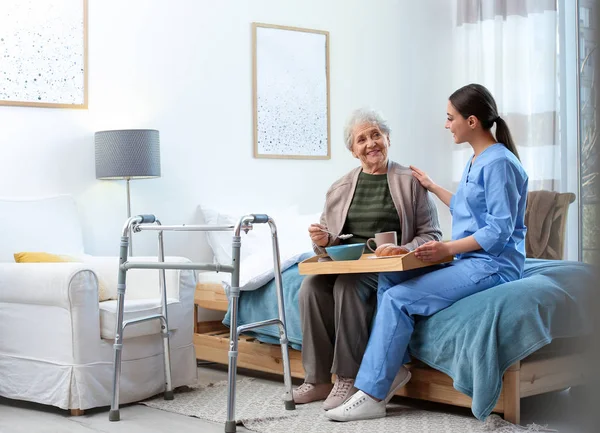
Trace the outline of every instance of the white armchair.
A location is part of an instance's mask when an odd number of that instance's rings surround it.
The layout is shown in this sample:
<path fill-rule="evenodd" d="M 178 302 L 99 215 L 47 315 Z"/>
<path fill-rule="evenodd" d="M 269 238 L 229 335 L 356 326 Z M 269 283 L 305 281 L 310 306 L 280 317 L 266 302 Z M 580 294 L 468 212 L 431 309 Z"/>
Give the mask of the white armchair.
<path fill-rule="evenodd" d="M 110 294 L 116 299 L 116 281 L 118 272 L 118 257 L 95 257 L 84 254 L 80 225 L 74 200 L 69 195 L 36 200 L 0 200 L 0 336 L 0 396 L 36 402 L 74 411 L 110 405 L 112 388 L 113 350 L 117 300 L 98 301 L 98 277 L 105 284 Z M 140 400 L 164 391 L 164 373 L 160 324 L 153 320 L 132 325 L 125 329 L 120 387 L 120 403 L 126 403 Z M 194 271 L 168 270 L 166 274 L 171 357 L 172 383 L 174 387 L 196 383 L 196 361 L 193 343 L 193 319 L 195 276 Z M 125 319 L 137 317 L 160 312 L 159 285 L 159 270 L 128 270 L 125 309 Z M 69 255 L 78 259 L 78 263 L 14 263 L 13 254 L 21 251 L 36 251 Z M 184 258 L 167 256 L 166 261 L 189 262 Z M 115 250 L 119 246 L 120 233 L 115 233 Z M 139 257 L 131 260 L 157 260 L 147 257 Z"/>

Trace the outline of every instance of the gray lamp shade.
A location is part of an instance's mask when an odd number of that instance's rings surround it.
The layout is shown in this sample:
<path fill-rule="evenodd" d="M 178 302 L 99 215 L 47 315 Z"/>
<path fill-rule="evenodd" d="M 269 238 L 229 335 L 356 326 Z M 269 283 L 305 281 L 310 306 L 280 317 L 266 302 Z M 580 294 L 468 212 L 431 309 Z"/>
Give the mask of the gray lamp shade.
<path fill-rule="evenodd" d="M 156 178 L 161 176 L 160 157 L 160 148 L 159 131 L 146 129 L 133 129 L 131 130 L 118 130 L 100 131 L 95 133 L 95 155 L 96 179 Z"/>

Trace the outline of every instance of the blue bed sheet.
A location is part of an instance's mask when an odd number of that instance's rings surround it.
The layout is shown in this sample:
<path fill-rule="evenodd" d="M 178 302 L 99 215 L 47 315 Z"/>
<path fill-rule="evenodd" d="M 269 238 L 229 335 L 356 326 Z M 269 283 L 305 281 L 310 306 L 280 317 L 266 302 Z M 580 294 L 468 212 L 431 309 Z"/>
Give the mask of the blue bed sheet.
<path fill-rule="evenodd" d="M 278 309 L 275 280 L 273 279 L 262 287 L 252 291 L 243 291 L 240 296 L 238 312 L 238 326 L 278 317 Z M 298 265 L 296 264 L 282 272 L 282 279 L 286 320 L 286 327 L 291 347 L 300 351 L 302 342 L 302 335 L 298 301 L 299 289 L 304 276 L 298 274 Z M 279 332 L 277 326 L 269 326 L 245 333 L 267 343 L 279 344 Z M 230 323 L 230 305 L 222 324 L 229 327 Z"/>
<path fill-rule="evenodd" d="M 428 318 L 417 318 L 409 349 L 412 356 L 452 377 L 455 388 L 473 399 L 472 413 L 481 420 L 489 416 L 500 395 L 502 375 L 511 364 L 526 357 L 554 339 L 586 335 L 590 331 L 591 319 L 586 306 L 590 305 L 591 288 L 594 277 L 592 267 L 578 262 L 527 259 L 523 278 L 468 297 Z M 252 292 L 243 292 L 240 298 L 239 325 L 277 317 L 277 305 L 274 280 Z M 292 347 L 301 348 L 301 328 L 298 304 L 298 291 L 303 278 L 295 265 L 282 273 L 288 336 Z M 278 332 L 275 326 L 256 330 L 253 334 L 261 341 L 278 344 Z M 222 323 L 229 325 L 229 311 Z"/>

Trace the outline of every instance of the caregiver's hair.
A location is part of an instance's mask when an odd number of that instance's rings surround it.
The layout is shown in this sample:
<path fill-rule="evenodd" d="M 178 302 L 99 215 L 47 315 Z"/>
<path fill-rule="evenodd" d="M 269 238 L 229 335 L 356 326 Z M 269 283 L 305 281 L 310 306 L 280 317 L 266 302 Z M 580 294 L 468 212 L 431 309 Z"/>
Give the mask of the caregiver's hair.
<path fill-rule="evenodd" d="M 352 146 L 354 137 L 352 133 L 355 126 L 368 123 L 378 126 L 382 133 L 388 136 L 391 131 L 386 121 L 380 113 L 374 110 L 366 108 L 361 108 L 354 111 L 349 118 L 344 129 L 344 138 L 346 145 L 349 150 L 352 150 Z"/>
<path fill-rule="evenodd" d="M 450 102 L 463 118 L 467 119 L 471 116 L 475 116 L 481 123 L 484 130 L 489 130 L 496 122 L 496 140 L 500 143 L 504 144 L 518 159 L 520 159 L 509 129 L 505 121 L 499 116 L 496 103 L 492 95 L 484 86 L 477 84 L 469 84 L 455 91 L 449 98 Z"/>

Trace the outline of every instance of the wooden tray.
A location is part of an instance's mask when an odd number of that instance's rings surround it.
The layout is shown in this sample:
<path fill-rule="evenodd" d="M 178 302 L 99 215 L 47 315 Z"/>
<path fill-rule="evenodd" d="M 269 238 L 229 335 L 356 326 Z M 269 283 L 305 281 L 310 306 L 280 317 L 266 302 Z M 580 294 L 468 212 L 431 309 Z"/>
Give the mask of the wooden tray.
<path fill-rule="evenodd" d="M 415 257 L 414 251 L 406 254 L 398 256 L 377 258 L 374 254 L 363 254 L 361 258 L 357 260 L 341 261 L 332 261 L 326 254 L 312 257 L 305 260 L 298 265 L 299 273 L 303 275 L 326 274 L 337 274 L 360 273 L 401 271 L 414 269 L 449 262 L 453 260 L 453 256 L 447 257 L 439 261 L 433 262 L 423 262 Z"/>

